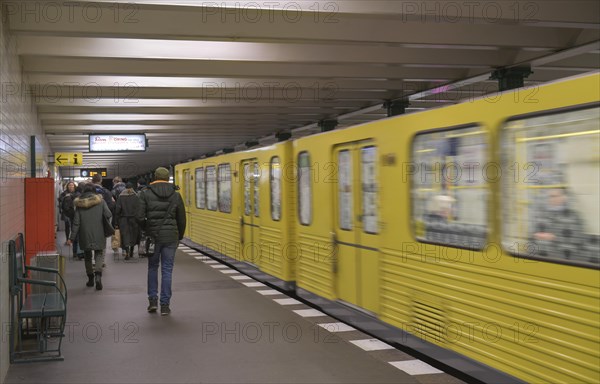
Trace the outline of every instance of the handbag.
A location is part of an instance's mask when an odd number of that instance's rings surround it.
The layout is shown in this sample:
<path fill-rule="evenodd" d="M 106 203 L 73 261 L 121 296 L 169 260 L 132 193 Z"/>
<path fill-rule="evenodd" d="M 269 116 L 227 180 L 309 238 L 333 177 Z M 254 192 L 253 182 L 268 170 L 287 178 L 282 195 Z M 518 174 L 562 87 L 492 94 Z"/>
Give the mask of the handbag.
<path fill-rule="evenodd" d="M 175 204 L 175 199 L 171 199 L 164 218 L 156 234 L 151 234 L 149 233 L 142 237 L 139 248 L 143 250 L 148 257 L 152 256 L 154 254 L 156 241 L 156 237 L 158 234 L 158 232 L 166 222 L 171 215 L 171 211 Z"/>
<path fill-rule="evenodd" d="M 112 235 L 111 244 L 111 248 L 113 249 L 117 249 L 121 247 L 121 239 L 120 228 L 119 230 L 118 228 L 114 230 L 114 234 Z"/>
<path fill-rule="evenodd" d="M 107 217 L 103 215 L 103 228 L 105 237 L 109 237 L 115 234 L 115 230 Z"/>

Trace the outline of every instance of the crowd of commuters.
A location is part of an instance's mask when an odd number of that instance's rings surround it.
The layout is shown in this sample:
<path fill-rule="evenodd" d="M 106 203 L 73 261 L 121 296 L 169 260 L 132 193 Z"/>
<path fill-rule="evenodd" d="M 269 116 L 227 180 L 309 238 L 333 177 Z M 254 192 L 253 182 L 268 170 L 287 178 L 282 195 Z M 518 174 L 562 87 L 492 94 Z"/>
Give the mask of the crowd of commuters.
<path fill-rule="evenodd" d="M 90 181 L 82 181 L 77 185 L 72 181 L 68 182 L 59 197 L 59 207 L 61 218 L 65 222 L 66 245 L 72 245 L 73 257 L 85 260 L 85 271 L 88 278 L 86 285 L 102 291 L 102 275 L 107 237 L 107 227 L 118 229 L 120 234 L 120 249 L 113 247 L 113 252 L 118 253 L 123 252 L 125 261 L 134 258 L 134 248 L 138 246 L 138 256 L 148 256 L 147 287 L 149 305 L 147 310 L 152 313 L 157 312 L 160 303 L 160 315 L 170 315 L 171 287 L 175 253 L 179 242 L 183 237 L 186 225 L 185 209 L 177 187 L 169 181 L 169 170 L 160 166 L 154 173 L 154 181 L 148 185 L 145 179 L 138 179 L 136 185 L 130 181 L 126 183 L 119 177 L 114 177 L 112 191 L 102 186 L 102 177 L 96 173 Z M 155 250 L 147 254 L 147 246 L 152 241 Z M 161 269 L 161 284 L 159 293 L 158 274 L 159 265 Z"/>

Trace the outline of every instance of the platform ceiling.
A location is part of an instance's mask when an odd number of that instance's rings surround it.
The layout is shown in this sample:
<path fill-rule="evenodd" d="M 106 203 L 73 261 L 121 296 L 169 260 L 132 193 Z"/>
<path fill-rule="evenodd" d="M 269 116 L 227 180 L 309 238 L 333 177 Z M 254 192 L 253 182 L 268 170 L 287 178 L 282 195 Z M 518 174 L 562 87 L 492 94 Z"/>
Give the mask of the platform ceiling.
<path fill-rule="evenodd" d="M 104 1 L 34 1 L 3 1 L 4 12 L 16 44 L 28 85 L 22 92 L 33 92 L 40 119 L 54 152 L 84 152 L 85 164 L 109 168 L 110 178 L 116 173 L 128 177 L 227 148 L 241 149 L 254 140 L 263 145 L 274 141 L 273 133 L 290 132 L 295 137 L 317 132 L 320 120 L 338 119 L 338 129 L 387 116 L 382 104 L 387 100 L 409 99 L 407 113 L 452 104 L 499 90 L 497 82 L 488 78 L 496 68 L 530 65 L 533 72 L 525 81 L 526 87 L 600 69 L 600 1 L 315 1 L 154 1 L 150 0 Z M 88 153 L 88 133 L 147 133 L 150 148 L 144 153 Z"/>

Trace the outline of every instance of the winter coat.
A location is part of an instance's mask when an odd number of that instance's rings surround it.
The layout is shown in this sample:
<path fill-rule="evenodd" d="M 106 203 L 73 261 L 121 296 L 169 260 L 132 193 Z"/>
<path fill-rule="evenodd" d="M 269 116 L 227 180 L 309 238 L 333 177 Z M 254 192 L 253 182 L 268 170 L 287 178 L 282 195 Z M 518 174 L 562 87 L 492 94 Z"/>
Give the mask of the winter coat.
<path fill-rule="evenodd" d="M 125 189 L 119 196 L 117 200 L 115 212 L 115 220 L 119 228 L 121 236 L 121 247 L 126 247 L 133 246 L 139 243 L 140 239 L 140 229 L 136 217 L 140 205 L 138 195 L 131 189 Z"/>
<path fill-rule="evenodd" d="M 112 193 L 114 200 L 117 201 L 117 200 L 120 195 L 126 188 L 126 184 L 123 182 L 118 182 L 113 186 Z"/>
<path fill-rule="evenodd" d="M 102 197 L 106 203 L 111 213 L 113 213 L 115 208 L 115 199 L 114 199 L 111 191 L 101 185 L 97 184 L 94 184 L 95 190 L 96 188 L 96 193 L 102 196 Z"/>
<path fill-rule="evenodd" d="M 63 216 L 69 218 L 71 222 L 74 220 L 75 212 L 74 200 L 81 195 L 76 191 L 71 193 L 69 192 L 63 193 L 61 196 L 60 206 L 61 212 Z"/>
<path fill-rule="evenodd" d="M 82 250 L 101 250 L 105 249 L 106 243 L 106 238 L 104 234 L 103 216 L 110 220 L 112 215 L 108 207 L 100 195 L 88 192 L 73 200 L 76 208 L 75 216 L 69 240 L 74 241 L 79 234 L 79 245 Z"/>
<path fill-rule="evenodd" d="M 182 239 L 185 231 L 186 223 L 186 218 L 184 205 L 181 197 L 174 185 L 165 181 L 155 181 L 145 190 L 140 193 L 140 208 L 138 211 L 137 219 L 147 235 L 154 237 L 157 244 L 170 244 Z M 167 214 L 167 210 L 172 200 L 174 205 Z"/>

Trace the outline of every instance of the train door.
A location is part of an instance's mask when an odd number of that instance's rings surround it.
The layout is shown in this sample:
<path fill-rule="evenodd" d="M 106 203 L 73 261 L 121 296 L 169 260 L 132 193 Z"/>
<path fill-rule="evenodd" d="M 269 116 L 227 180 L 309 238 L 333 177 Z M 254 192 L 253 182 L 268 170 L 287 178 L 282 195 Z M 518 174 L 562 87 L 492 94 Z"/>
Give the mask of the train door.
<path fill-rule="evenodd" d="M 335 198 L 335 232 L 338 246 L 337 261 L 337 288 L 339 300 L 375 313 L 378 311 L 378 282 L 379 252 L 377 248 L 378 244 L 378 185 L 376 171 L 377 148 L 368 141 L 337 146 L 334 151 L 334 160 L 337 165 L 338 177 L 334 192 Z"/>
<path fill-rule="evenodd" d="M 190 169 L 185 169 L 183 172 L 183 196 L 184 204 L 186 215 L 186 222 L 189 224 L 185 227 L 188 231 L 185 232 L 191 233 L 191 222 L 190 218 L 191 210 L 191 196 L 192 192 L 191 187 L 191 178 Z"/>
<path fill-rule="evenodd" d="M 256 159 L 242 160 L 242 188 L 243 204 L 241 225 L 242 237 L 241 245 L 243 261 L 256 265 L 258 264 L 258 259 L 260 255 L 259 232 L 260 227 L 259 220 L 260 211 L 259 200 L 259 188 L 260 172 L 259 165 Z"/>

